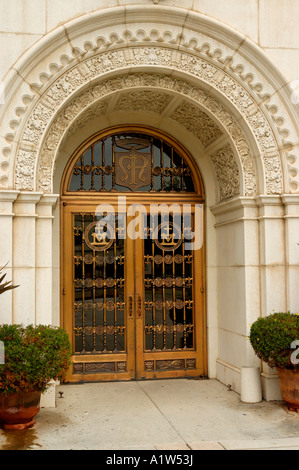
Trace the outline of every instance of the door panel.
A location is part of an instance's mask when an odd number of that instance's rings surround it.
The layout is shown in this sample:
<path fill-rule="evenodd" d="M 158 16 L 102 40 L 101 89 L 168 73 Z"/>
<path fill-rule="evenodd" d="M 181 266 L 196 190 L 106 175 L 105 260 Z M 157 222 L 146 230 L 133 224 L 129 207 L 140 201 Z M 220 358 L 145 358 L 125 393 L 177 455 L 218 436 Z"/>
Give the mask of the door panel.
<path fill-rule="evenodd" d="M 137 283 L 136 288 L 136 294 L 138 303 L 136 324 L 137 352 L 136 376 L 138 379 L 160 377 L 179 377 L 205 374 L 204 364 L 203 319 L 204 308 L 203 283 L 203 268 L 201 256 L 202 250 L 191 250 L 190 245 L 184 236 L 186 230 L 194 230 L 194 216 L 190 222 L 190 227 L 184 227 L 183 217 L 176 218 L 175 222 L 170 220 L 166 222 L 161 218 L 152 226 L 153 222 L 148 215 L 147 224 L 148 233 L 156 229 L 156 236 L 135 242 L 140 246 L 135 251 L 142 254 L 135 266 Z M 176 238 L 176 231 L 181 235 Z"/>
<path fill-rule="evenodd" d="M 128 276 L 128 272 L 132 273 L 134 268 L 132 257 L 127 258 L 127 251 L 132 252 L 131 241 L 117 237 L 119 217 L 115 215 L 115 236 L 110 233 L 105 236 L 97 232 L 97 224 L 100 219 L 95 217 L 95 208 L 80 206 L 80 212 L 76 211 L 70 204 L 64 210 L 65 237 L 64 242 L 64 282 L 63 303 L 67 321 L 66 327 L 72 339 L 73 351 L 73 366 L 68 377 L 73 381 L 92 380 L 111 380 L 118 378 L 127 379 L 134 378 L 135 370 L 135 344 L 133 306 L 129 300 L 134 298 L 134 280 L 132 275 Z"/>
<path fill-rule="evenodd" d="M 101 232 L 98 225 L 103 219 L 95 216 L 96 206 L 85 203 L 79 205 L 68 203 L 62 206 L 63 240 L 63 256 L 62 261 L 64 269 L 62 302 L 66 328 L 72 340 L 74 354 L 72 367 L 66 381 L 130 380 L 147 378 L 197 376 L 205 373 L 203 248 L 194 251 L 188 248 L 184 234 L 186 230 L 194 230 L 192 218 L 190 227 L 184 227 L 183 217 L 166 224 L 160 216 L 156 226 L 148 213 L 141 231 L 146 237 L 134 239 L 122 234 L 123 227 L 115 204 L 115 215 Z M 182 233 L 176 239 L 176 230 Z"/>

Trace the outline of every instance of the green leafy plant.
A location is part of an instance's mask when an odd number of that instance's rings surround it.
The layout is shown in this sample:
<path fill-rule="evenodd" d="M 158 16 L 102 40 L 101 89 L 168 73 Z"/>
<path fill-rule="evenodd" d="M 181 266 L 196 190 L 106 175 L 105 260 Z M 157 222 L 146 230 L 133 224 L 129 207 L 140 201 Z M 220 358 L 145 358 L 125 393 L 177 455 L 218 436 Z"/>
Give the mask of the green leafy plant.
<path fill-rule="evenodd" d="M 48 384 L 51 380 L 62 380 L 70 366 L 71 348 L 68 335 L 66 331 L 59 327 L 40 325 L 35 326 L 31 325 L 25 327 L 21 325 L 5 325 L 0 325 L 0 339 L 4 344 L 4 349 L 5 357 L 4 364 L 0 364 L 0 394 L 16 393 L 22 391 L 39 391 L 44 392 Z"/>
<path fill-rule="evenodd" d="M 14 286 L 12 285 L 12 281 L 4 281 L 6 276 L 6 272 L 5 274 L 2 274 L 3 270 L 6 266 L 6 264 L 4 267 L 0 268 L 0 294 L 2 294 L 7 291 L 15 288 L 20 286 Z"/>
<path fill-rule="evenodd" d="M 295 364 L 291 357 L 294 350 L 291 346 L 294 341 L 299 340 L 299 315 L 288 312 L 286 313 L 279 313 L 279 312 L 257 319 L 251 326 L 249 340 L 257 356 L 271 367 L 275 367 L 289 369 L 299 369 L 299 364 Z"/>

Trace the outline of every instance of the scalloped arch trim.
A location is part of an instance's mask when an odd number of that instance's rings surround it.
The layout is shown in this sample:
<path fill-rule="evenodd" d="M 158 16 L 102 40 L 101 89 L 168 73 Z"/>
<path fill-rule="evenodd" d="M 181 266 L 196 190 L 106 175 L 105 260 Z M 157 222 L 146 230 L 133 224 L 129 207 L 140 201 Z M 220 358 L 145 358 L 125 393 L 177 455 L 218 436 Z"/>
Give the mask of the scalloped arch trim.
<path fill-rule="evenodd" d="M 2 188 L 13 188 L 28 190 L 43 189 L 50 192 L 56 149 L 45 159 L 44 146 L 53 131 L 53 124 L 64 110 L 90 87 L 110 80 L 129 71 L 154 74 L 159 72 L 170 80 L 173 73 L 188 86 L 212 95 L 242 128 L 251 154 L 260 161 L 258 179 L 255 183 L 261 193 L 278 194 L 298 191 L 299 183 L 298 158 L 296 110 L 291 105 L 289 89 L 284 79 L 261 50 L 245 37 L 217 21 L 196 13 L 181 8 L 128 6 L 111 8 L 74 20 L 58 28 L 36 43 L 17 63 L 6 79 L 7 102 L 3 109 L 1 133 L 4 139 L 0 164 L 0 183 Z M 238 150 L 238 157 L 244 174 L 242 155 Z M 45 185 L 45 174 L 49 180 Z M 42 64 L 37 60 L 43 57 Z"/>

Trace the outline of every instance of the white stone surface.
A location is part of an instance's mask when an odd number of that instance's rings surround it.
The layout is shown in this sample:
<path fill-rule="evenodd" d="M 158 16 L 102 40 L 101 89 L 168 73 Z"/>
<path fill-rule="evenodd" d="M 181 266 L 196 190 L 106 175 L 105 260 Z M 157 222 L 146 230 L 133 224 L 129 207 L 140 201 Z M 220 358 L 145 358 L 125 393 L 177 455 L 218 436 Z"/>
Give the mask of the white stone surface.
<path fill-rule="evenodd" d="M 0 79 L 3 79 L 7 73 L 10 67 L 12 67 L 19 58 L 37 41 L 42 37 L 42 35 L 32 34 L 28 34 L 4 33 L 0 32 Z"/>
<path fill-rule="evenodd" d="M 52 306 L 53 294 L 53 276 L 52 267 L 53 263 L 52 244 L 53 217 L 52 212 L 52 208 L 57 202 L 58 196 L 56 195 L 48 196 L 46 195 L 41 198 L 41 200 L 37 206 L 37 212 L 38 216 L 36 222 L 36 323 L 49 325 L 53 324 L 53 310 Z"/>
<path fill-rule="evenodd" d="M 281 47 L 279 48 L 264 48 L 266 53 L 270 56 L 273 61 L 277 66 L 284 74 L 288 80 L 288 81 L 292 81 L 299 80 L 299 59 L 298 61 L 299 53 L 299 39 L 297 39 L 297 49 L 290 49 Z"/>
<path fill-rule="evenodd" d="M 48 2 L 47 15 L 47 31 L 49 31 L 61 24 L 79 16 L 95 11 L 100 9 L 113 7 L 118 6 L 117 0 L 66 0 L 62 2 L 59 0 L 52 0 Z"/>
<path fill-rule="evenodd" d="M 259 0 L 259 19 L 260 43 L 261 47 L 278 48 L 283 45 L 287 48 L 293 48 L 298 49 L 299 34 L 298 29 L 298 17 L 299 15 L 298 0 Z"/>
<path fill-rule="evenodd" d="M 257 403 L 262 401 L 262 391 L 260 375 L 260 368 L 256 367 L 242 366 L 241 369 L 241 401 L 247 403 Z"/>
<path fill-rule="evenodd" d="M 287 310 L 293 313 L 298 313 L 299 315 L 299 307 L 298 309 L 299 301 L 299 291 L 298 286 L 299 272 L 299 268 L 298 263 L 297 265 L 289 266 L 288 269 L 286 278 L 287 282 L 287 297 L 286 301 L 287 305 Z"/>
<path fill-rule="evenodd" d="M 12 318 L 14 323 L 21 323 L 26 324 L 35 323 L 35 311 L 36 307 L 35 300 L 35 281 L 36 277 L 35 272 L 35 255 L 36 241 L 35 237 L 36 217 L 36 203 L 41 199 L 41 193 L 22 192 L 14 204 L 14 210 L 15 214 L 13 226 L 13 281 L 15 285 L 19 285 L 19 287 L 13 291 L 13 313 Z"/>
<path fill-rule="evenodd" d="M 218 20 L 236 29 L 257 43 L 258 40 L 258 4 L 257 0 L 245 0 L 231 1 L 201 0 L 195 0 L 193 7 L 194 10 L 217 19 Z"/>
<path fill-rule="evenodd" d="M 46 0 L 27 0 L 23 1 L 17 0 L 1 0 L 0 30 L 2 32 L 15 33 L 42 34 L 46 34 L 46 19 L 47 13 L 46 4 L 47 4 Z"/>
<path fill-rule="evenodd" d="M 48 386 L 47 390 L 43 393 L 41 395 L 40 407 L 43 408 L 55 408 L 56 406 L 56 387 L 57 385 L 55 381 L 51 381 L 51 382 Z"/>
<path fill-rule="evenodd" d="M 3 282 L 12 281 L 13 277 L 12 267 L 13 263 L 13 204 L 18 195 L 18 191 L 0 191 L 0 264 L 0 268 L 4 268 L 1 275 L 6 274 Z M 13 309 L 12 302 L 12 289 L 2 294 L 1 297 L 0 323 L 5 323 L 9 324 L 12 323 L 12 313 Z"/>

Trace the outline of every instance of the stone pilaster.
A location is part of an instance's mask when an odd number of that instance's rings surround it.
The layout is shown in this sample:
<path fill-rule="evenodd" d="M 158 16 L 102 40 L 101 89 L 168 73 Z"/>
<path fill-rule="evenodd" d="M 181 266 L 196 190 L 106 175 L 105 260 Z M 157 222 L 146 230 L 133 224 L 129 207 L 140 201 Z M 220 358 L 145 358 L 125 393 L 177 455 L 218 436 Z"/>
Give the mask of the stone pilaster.
<path fill-rule="evenodd" d="M 261 316 L 266 316 L 272 313 L 286 311 L 286 292 L 287 288 L 286 269 L 285 238 L 285 225 L 283 204 L 280 196 L 263 195 L 257 198 L 257 203 L 259 207 L 259 225 L 260 247 L 260 265 L 261 287 Z M 281 398 L 279 383 L 275 368 L 271 368 L 262 362 L 261 371 L 263 391 L 263 397 L 267 400 L 276 400 Z"/>
<path fill-rule="evenodd" d="M 35 276 L 36 298 L 36 313 L 35 320 L 37 324 L 44 324 L 48 325 L 53 324 L 52 311 L 52 300 L 53 294 L 52 283 L 52 265 L 53 261 L 52 252 L 53 212 L 53 208 L 57 202 L 59 195 L 43 195 L 37 205 L 36 234 L 36 267 Z"/>
<path fill-rule="evenodd" d="M 286 303 L 287 309 L 293 313 L 299 313 L 299 194 L 294 195 L 288 194 L 290 195 L 283 195 L 282 199 L 284 206 L 285 232 L 286 254 L 286 277 L 287 281 L 286 286 Z"/>
<path fill-rule="evenodd" d="M 20 192 L 12 190 L 5 190 L 0 192 L 0 267 L 6 267 L 3 271 L 6 275 L 5 281 L 9 281 L 12 280 L 13 250 L 13 218 L 14 214 L 13 209 L 13 204 Z M 5 323 L 9 324 L 12 323 L 12 291 L 10 290 L 1 295 L 0 314 L 0 323 Z"/>
<path fill-rule="evenodd" d="M 28 192 L 21 192 L 14 204 L 14 211 L 15 215 L 13 225 L 13 282 L 20 286 L 13 290 L 13 323 L 34 324 L 35 320 L 36 296 L 35 282 L 36 244 L 36 220 L 37 216 L 36 209 L 36 205 L 41 199 L 42 193 Z"/>

